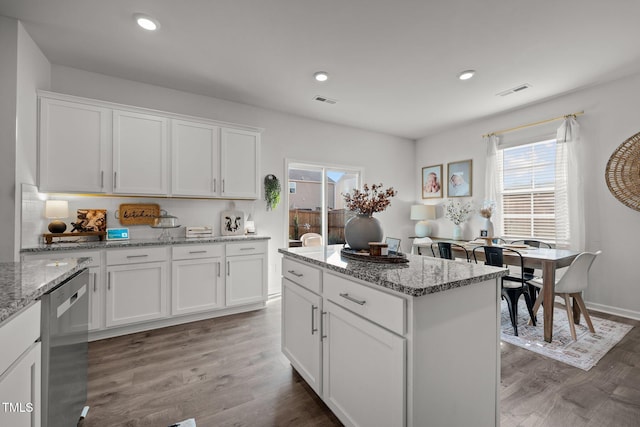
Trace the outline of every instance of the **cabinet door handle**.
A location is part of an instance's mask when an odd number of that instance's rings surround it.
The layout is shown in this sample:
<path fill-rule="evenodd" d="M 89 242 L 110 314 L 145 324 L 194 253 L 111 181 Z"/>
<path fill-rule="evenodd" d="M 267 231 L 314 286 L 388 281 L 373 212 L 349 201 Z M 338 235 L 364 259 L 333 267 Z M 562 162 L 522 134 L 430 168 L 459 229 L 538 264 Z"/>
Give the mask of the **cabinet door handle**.
<path fill-rule="evenodd" d="M 242 251 L 250 250 L 254 250 L 257 248 L 253 247 L 244 247 L 239 249 Z"/>
<path fill-rule="evenodd" d="M 304 274 L 302 273 L 298 273 L 294 270 L 288 270 L 288 274 L 289 273 L 299 278 L 304 276 Z"/>
<path fill-rule="evenodd" d="M 217 277 L 220 277 L 221 271 L 221 263 L 219 262 L 217 262 Z"/>
<path fill-rule="evenodd" d="M 150 256 L 147 254 L 143 254 L 145 255 L 130 255 L 126 257 L 127 259 L 136 258 L 142 258 Z"/>
<path fill-rule="evenodd" d="M 201 251 L 190 251 L 189 254 L 198 254 L 205 253 L 208 251 L 204 250 L 199 250 Z"/>
<path fill-rule="evenodd" d="M 108 280 L 107 289 L 110 290 L 111 288 L 111 272 L 109 272 L 108 275 Z"/>
<path fill-rule="evenodd" d="M 216 188 L 217 186 L 216 180 L 214 177 L 213 182 L 213 191 L 214 193 L 218 190 Z"/>
<path fill-rule="evenodd" d="M 101 189 L 104 188 L 104 171 L 101 171 Z"/>
<path fill-rule="evenodd" d="M 366 300 L 359 300 L 351 296 L 347 293 L 340 293 L 339 295 L 344 298 L 352 302 L 356 303 L 360 305 L 364 305 L 366 304 Z"/>
<path fill-rule="evenodd" d="M 97 273 L 93 273 L 93 289 L 95 293 L 97 290 Z"/>
<path fill-rule="evenodd" d="M 313 305 L 311 307 L 311 335 L 315 335 L 313 334 L 319 330 L 315 327 L 315 312 L 318 308 L 317 306 Z"/>
<path fill-rule="evenodd" d="M 117 173 L 118 172 L 114 171 L 114 175 L 113 186 L 114 190 L 117 186 Z"/>
<path fill-rule="evenodd" d="M 225 191 L 225 179 L 222 179 L 222 193 L 226 192 Z"/>
<path fill-rule="evenodd" d="M 324 316 L 328 313 L 325 311 L 321 311 L 320 328 L 321 329 L 320 332 L 321 341 L 328 337 L 324 333 Z"/>
<path fill-rule="evenodd" d="M 231 262 L 227 261 L 227 276 L 230 276 L 230 263 Z"/>

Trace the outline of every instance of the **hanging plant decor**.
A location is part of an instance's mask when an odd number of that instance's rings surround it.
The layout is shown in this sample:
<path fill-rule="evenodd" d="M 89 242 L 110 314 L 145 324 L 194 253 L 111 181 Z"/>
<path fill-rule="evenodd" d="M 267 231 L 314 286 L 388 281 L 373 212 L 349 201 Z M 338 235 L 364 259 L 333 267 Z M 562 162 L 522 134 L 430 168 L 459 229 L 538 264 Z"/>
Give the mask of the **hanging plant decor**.
<path fill-rule="evenodd" d="M 264 181 L 265 189 L 265 199 L 267 202 L 267 210 L 271 210 L 275 209 L 280 201 L 280 197 L 281 187 L 280 183 L 277 177 L 272 174 L 270 174 L 265 177 Z"/>

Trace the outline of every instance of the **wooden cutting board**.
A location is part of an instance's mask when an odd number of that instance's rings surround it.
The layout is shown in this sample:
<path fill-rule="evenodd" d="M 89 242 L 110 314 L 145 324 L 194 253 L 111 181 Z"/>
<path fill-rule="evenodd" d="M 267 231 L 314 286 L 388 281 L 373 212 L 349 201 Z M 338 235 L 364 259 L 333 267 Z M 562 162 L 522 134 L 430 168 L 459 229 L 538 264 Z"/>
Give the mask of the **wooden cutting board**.
<path fill-rule="evenodd" d="M 116 217 L 122 225 L 153 225 L 154 219 L 160 216 L 160 206 L 157 204 L 120 204 Z"/>

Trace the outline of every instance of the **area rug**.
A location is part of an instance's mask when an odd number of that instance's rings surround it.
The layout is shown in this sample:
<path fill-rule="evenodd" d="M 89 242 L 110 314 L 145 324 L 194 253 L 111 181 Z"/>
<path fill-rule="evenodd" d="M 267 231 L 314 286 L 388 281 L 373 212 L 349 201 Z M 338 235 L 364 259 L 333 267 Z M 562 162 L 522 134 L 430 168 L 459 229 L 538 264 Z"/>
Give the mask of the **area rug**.
<path fill-rule="evenodd" d="M 556 307 L 554 309 L 553 341 L 549 344 L 543 339 L 543 320 L 542 309 L 539 310 L 537 317 L 537 326 L 531 326 L 527 325 L 529 318 L 526 306 L 522 297 L 518 307 L 518 330 L 519 336 L 515 336 L 511 323 L 506 302 L 502 300 L 501 315 L 501 339 L 506 342 L 532 351 L 587 371 L 591 368 L 631 330 L 633 326 L 592 316 L 591 318 L 596 334 L 590 333 L 582 316 L 580 325 L 576 325 L 577 342 L 572 339 L 565 309 Z"/>

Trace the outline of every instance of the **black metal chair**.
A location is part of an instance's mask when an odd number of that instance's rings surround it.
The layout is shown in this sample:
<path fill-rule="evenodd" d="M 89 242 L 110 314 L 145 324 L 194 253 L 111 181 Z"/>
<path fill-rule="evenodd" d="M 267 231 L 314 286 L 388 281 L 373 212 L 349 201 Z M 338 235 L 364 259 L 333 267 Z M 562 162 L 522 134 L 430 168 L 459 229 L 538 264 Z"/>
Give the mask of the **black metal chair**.
<path fill-rule="evenodd" d="M 485 254 L 485 264 L 498 267 L 504 267 L 504 250 L 512 254 L 519 257 L 520 265 L 520 277 L 509 275 L 502 277 L 501 295 L 507 302 L 512 325 L 514 329 L 514 335 L 518 337 L 517 320 L 517 311 L 518 301 L 521 295 L 524 295 L 528 311 L 531 319 L 531 323 L 535 326 L 536 322 L 535 316 L 533 312 L 533 303 L 524 278 L 523 259 L 522 255 L 516 250 L 493 246 L 478 246 L 473 249 L 473 258 L 477 264 L 477 258 L 476 251 L 482 249 Z"/>
<path fill-rule="evenodd" d="M 510 243 L 515 244 L 523 244 L 527 245 L 531 247 L 540 248 L 546 248 L 551 249 L 552 245 L 546 242 L 538 240 L 530 239 L 522 239 L 518 240 L 515 240 Z M 527 282 L 539 278 L 535 274 L 535 268 L 526 267 L 523 269 L 523 273 L 524 278 Z M 540 289 L 534 285 L 528 284 L 531 299 L 535 301 Z"/>
<path fill-rule="evenodd" d="M 463 246 L 455 243 L 445 242 L 437 242 L 438 253 L 440 258 L 455 260 L 454 251 L 453 253 L 452 247 L 456 247 L 465 253 L 467 263 L 470 262 L 469 251 Z M 431 248 L 434 257 L 436 257 L 436 254 L 434 250 L 434 246 L 432 243 Z"/>

